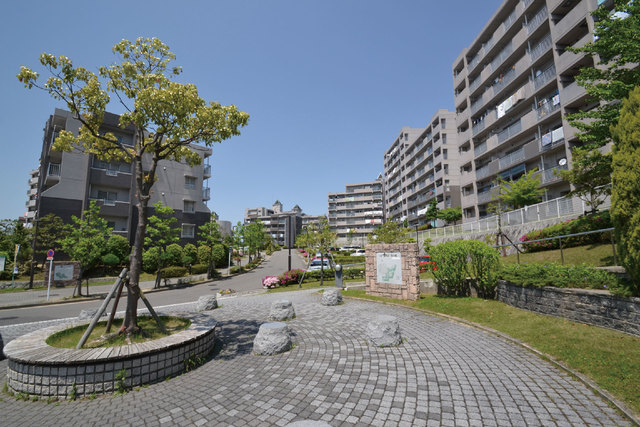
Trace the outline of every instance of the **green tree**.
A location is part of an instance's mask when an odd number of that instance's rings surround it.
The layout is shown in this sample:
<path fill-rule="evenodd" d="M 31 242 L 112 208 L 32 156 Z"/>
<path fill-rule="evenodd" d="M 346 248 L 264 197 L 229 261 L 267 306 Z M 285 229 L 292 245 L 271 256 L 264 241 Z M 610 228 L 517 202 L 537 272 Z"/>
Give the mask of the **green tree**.
<path fill-rule="evenodd" d="M 612 165 L 610 153 L 603 153 L 598 149 L 592 149 L 577 146 L 572 149 L 572 165 L 571 169 L 558 171 L 560 176 L 573 184 L 574 188 L 569 194 L 578 196 L 586 205 L 590 207 L 592 212 L 596 212 L 599 206 L 603 204 L 605 197 L 611 194 L 611 181 Z"/>
<path fill-rule="evenodd" d="M 370 243 L 406 243 L 414 240 L 409 236 L 408 231 L 398 223 L 390 220 L 385 223 L 374 230 L 370 238 Z"/>
<path fill-rule="evenodd" d="M 611 132 L 615 142 L 613 149 L 613 163 L 611 207 L 610 211 L 617 243 L 618 254 L 622 264 L 634 282 L 632 291 L 635 296 L 640 296 L 640 173 L 637 168 L 640 163 L 640 86 L 634 89 L 623 103 L 618 124 L 612 127 Z"/>
<path fill-rule="evenodd" d="M 60 217 L 52 213 L 50 213 L 37 220 L 37 234 L 34 245 L 36 254 L 43 257 L 47 250 L 52 249 L 57 253 L 61 248 L 59 241 L 65 236 L 63 236 L 64 222 Z"/>
<path fill-rule="evenodd" d="M 180 230 L 176 226 L 177 220 L 174 215 L 174 211 L 171 207 L 163 205 L 162 201 L 159 201 L 153 205 L 154 209 L 154 214 L 148 218 L 148 224 L 146 228 L 145 246 L 148 248 L 155 248 L 157 250 L 149 253 L 157 256 L 155 263 L 157 267 L 156 275 L 155 288 L 160 287 L 161 275 L 161 271 L 167 261 L 166 249 L 170 245 L 178 242 Z"/>
<path fill-rule="evenodd" d="M 237 254 L 238 265 L 240 265 L 240 253 L 244 250 L 245 242 L 245 225 L 238 221 L 236 226 L 234 226 L 232 237 L 232 246 L 235 250 Z"/>
<path fill-rule="evenodd" d="M 72 223 L 64 226 L 65 236 L 60 242 L 62 249 L 71 259 L 80 263 L 81 267 L 80 279 L 84 276 L 85 273 L 101 261 L 102 256 L 106 254 L 106 245 L 113 229 L 108 226 L 107 221 L 99 216 L 100 211 L 100 207 L 95 200 L 90 201 L 88 209 L 84 211 L 81 218 L 72 215 Z M 79 279 L 77 289 L 78 295 L 82 295 L 81 290 L 81 281 Z"/>
<path fill-rule="evenodd" d="M 106 253 L 115 255 L 118 259 L 118 263 L 115 264 L 127 263 L 129 260 L 128 258 L 131 251 L 131 247 L 129 243 L 128 239 L 120 235 L 114 234 L 109 237 L 107 241 L 106 249 Z"/>
<path fill-rule="evenodd" d="M 337 237 L 335 232 L 332 231 L 327 218 L 326 217 L 320 219 L 318 223 L 312 223 L 306 227 L 305 232 L 298 236 L 306 236 L 300 241 L 307 245 L 306 247 L 310 249 L 309 253 L 314 252 L 320 253 L 321 259 L 327 256 L 330 250 L 330 248 L 334 246 Z M 324 262 L 321 262 L 321 287 L 324 283 Z"/>
<path fill-rule="evenodd" d="M 207 258 L 207 263 L 208 267 L 207 272 L 207 278 L 211 279 L 216 266 L 214 263 L 214 258 L 212 255 L 213 248 L 223 240 L 219 229 L 219 225 L 212 216 L 209 221 L 199 227 L 199 232 L 198 234 L 199 238 L 198 243 L 199 245 L 208 247 L 210 252 Z"/>
<path fill-rule="evenodd" d="M 448 223 L 446 224 L 455 223 L 462 218 L 462 211 L 461 207 L 451 207 L 453 208 L 441 209 L 438 215 L 438 218 L 442 219 Z"/>
<path fill-rule="evenodd" d="M 196 142 L 209 146 L 239 134 L 239 129 L 248 123 L 248 114 L 240 111 L 234 106 L 223 106 L 215 102 L 208 103 L 200 97 L 195 85 L 174 81 L 181 73 L 181 67 L 168 67 L 176 56 L 158 38 L 139 38 L 133 42 L 124 39 L 112 48 L 120 61 L 109 66 L 101 66 L 97 75 L 83 67 L 75 66 L 69 58 L 45 53 L 40 55 L 40 63 L 51 75 L 44 84 L 38 81 L 38 73 L 23 65 L 17 78 L 28 88 L 36 87 L 44 90 L 57 100 L 61 100 L 81 123 L 77 136 L 62 130 L 54 143 L 53 149 L 69 151 L 79 149 L 106 161 L 125 161 L 133 163 L 137 213 L 139 213 L 130 265 L 127 305 L 127 332 L 137 331 L 137 303 L 140 296 L 139 279 L 147 221 L 147 209 L 159 161 L 166 159 L 179 161 L 184 160 L 191 165 L 199 164 L 203 160 L 189 146 Z M 113 93 L 125 111 L 119 118 L 120 127 L 134 128 L 135 138 L 131 147 L 110 132 L 103 132 L 101 127 L 106 108 L 110 101 L 109 92 Z"/>
<path fill-rule="evenodd" d="M 12 269 L 17 266 L 24 271 L 23 265 L 30 260 L 32 252 L 31 247 L 31 230 L 24 227 L 23 223 L 18 220 L 5 219 L 0 221 L 0 253 L 6 254 L 6 264 Z M 20 245 L 16 258 L 16 245 Z M 14 266 L 14 257 L 18 263 Z"/>
<path fill-rule="evenodd" d="M 621 105 L 618 101 L 624 99 L 635 86 L 640 85 L 640 67 L 636 67 L 640 60 L 640 2 L 636 0 L 613 0 L 613 10 L 604 3 L 593 14 L 595 23 L 594 32 L 594 40 L 579 48 L 568 48 L 572 52 L 583 53 L 593 58 L 595 66 L 582 68 L 576 78 L 576 82 L 583 87 L 593 101 L 600 101 L 600 105 L 588 111 L 581 111 L 568 116 L 570 123 L 581 131 L 579 138 L 591 148 L 602 146 L 611 141 L 611 127 L 618 123 Z"/>
<path fill-rule="evenodd" d="M 529 205 L 539 203 L 544 192 L 540 187 L 541 183 L 541 178 L 539 174 L 536 174 L 536 169 L 532 169 L 515 181 L 509 181 L 498 178 L 498 184 L 500 188 L 499 193 L 493 200 L 499 201 L 502 206 L 514 209 L 519 209 Z"/>
<path fill-rule="evenodd" d="M 197 263 L 197 248 L 193 243 L 189 243 L 184 246 L 183 251 L 183 258 L 182 263 L 186 268 L 190 266 Z"/>
<path fill-rule="evenodd" d="M 425 219 L 429 222 L 435 226 L 435 222 L 439 217 L 440 210 L 439 209 L 437 205 L 438 203 L 436 199 L 434 197 L 429 203 L 429 205 L 426 213 L 425 214 Z"/>
<path fill-rule="evenodd" d="M 268 238 L 266 232 L 264 225 L 260 220 L 258 220 L 245 226 L 245 239 L 249 254 L 250 260 L 252 254 L 258 256 L 260 250 L 264 249 Z"/>

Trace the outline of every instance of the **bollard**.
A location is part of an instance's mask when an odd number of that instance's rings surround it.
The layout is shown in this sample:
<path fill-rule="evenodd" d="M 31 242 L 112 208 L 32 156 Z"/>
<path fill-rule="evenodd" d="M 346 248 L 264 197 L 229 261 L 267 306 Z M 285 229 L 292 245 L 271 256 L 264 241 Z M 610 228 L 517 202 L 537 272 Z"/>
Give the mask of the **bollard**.
<path fill-rule="evenodd" d="M 335 287 L 338 288 L 342 289 L 343 287 L 343 275 L 342 266 L 339 264 L 337 264 L 334 269 L 335 273 Z"/>

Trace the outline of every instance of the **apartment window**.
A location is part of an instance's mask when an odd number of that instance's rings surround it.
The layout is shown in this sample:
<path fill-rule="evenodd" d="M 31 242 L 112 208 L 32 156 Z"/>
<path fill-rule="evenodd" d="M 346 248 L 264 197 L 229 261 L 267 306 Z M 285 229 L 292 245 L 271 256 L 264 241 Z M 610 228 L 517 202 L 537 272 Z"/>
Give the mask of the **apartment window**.
<path fill-rule="evenodd" d="M 117 199 L 117 193 L 112 191 L 108 191 L 98 190 L 97 193 L 97 199 L 101 199 L 105 201 L 106 202 L 110 201 L 111 202 L 115 202 Z"/>
<path fill-rule="evenodd" d="M 182 224 L 182 228 L 181 237 L 184 238 L 194 238 L 195 236 L 195 225 L 193 224 Z"/>
<path fill-rule="evenodd" d="M 447 142 L 447 135 L 443 133 L 441 136 L 442 140 L 442 144 L 446 144 Z"/>
<path fill-rule="evenodd" d="M 447 159 L 448 157 L 448 151 L 447 149 L 443 149 L 443 159 Z M 444 139 L 444 134 L 443 137 Z"/>
<path fill-rule="evenodd" d="M 183 212 L 188 213 L 195 213 L 195 209 L 196 203 L 195 201 L 184 200 L 184 205 Z"/>
<path fill-rule="evenodd" d="M 441 121 L 441 127 L 442 129 L 446 128 L 446 119 L 442 118 Z"/>
<path fill-rule="evenodd" d="M 196 178 L 191 176 L 185 176 L 185 188 L 190 189 L 195 189 L 196 187 Z"/>

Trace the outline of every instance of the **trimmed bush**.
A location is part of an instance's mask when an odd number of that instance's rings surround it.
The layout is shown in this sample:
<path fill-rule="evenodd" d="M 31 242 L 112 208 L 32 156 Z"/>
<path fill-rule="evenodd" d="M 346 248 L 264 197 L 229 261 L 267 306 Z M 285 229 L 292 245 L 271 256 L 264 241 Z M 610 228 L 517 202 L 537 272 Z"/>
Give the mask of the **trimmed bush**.
<path fill-rule="evenodd" d="M 600 213 L 592 214 L 573 219 L 538 230 L 533 231 L 521 237 L 519 241 L 524 242 L 540 239 L 597 230 L 613 227 L 609 211 L 605 211 Z M 611 236 L 610 232 L 604 232 L 566 238 L 562 239 L 563 248 L 577 246 L 600 243 L 607 243 L 611 241 Z M 561 242 L 557 239 L 547 241 L 522 244 L 522 248 L 527 252 L 533 252 L 554 249 L 559 249 Z"/>
<path fill-rule="evenodd" d="M 222 244 L 217 244 L 213 246 L 213 254 L 212 256 L 215 263 L 216 267 L 226 267 L 228 264 L 228 251 L 226 247 Z"/>
<path fill-rule="evenodd" d="M 478 297 L 482 298 L 491 299 L 495 298 L 495 291 L 497 284 L 498 275 L 500 263 L 500 257 L 497 250 L 480 241 L 474 240 L 466 241 L 467 249 L 470 260 L 468 264 L 468 269 L 469 275 L 472 279 L 471 284 L 476 290 Z"/>
<path fill-rule="evenodd" d="M 191 274 L 202 274 L 207 273 L 208 269 L 208 266 L 204 264 L 193 264 L 191 268 Z"/>
<path fill-rule="evenodd" d="M 350 279 L 364 279 L 365 276 L 364 267 L 362 268 L 355 268 L 343 269 L 343 280 Z M 320 280 L 321 276 L 321 270 L 316 270 L 312 271 L 305 272 L 304 282 L 307 282 Z M 335 271 L 329 268 L 324 270 L 324 278 L 331 280 L 335 277 Z"/>
<path fill-rule="evenodd" d="M 157 247 L 153 247 L 143 252 L 142 257 L 142 266 L 143 270 L 147 273 L 153 273 L 157 271 L 158 265 L 158 258 L 159 250 Z"/>
<path fill-rule="evenodd" d="M 161 277 L 164 279 L 170 278 L 181 277 L 185 276 L 187 273 L 187 268 L 179 266 L 170 266 L 172 267 L 167 267 L 162 269 L 161 272 Z"/>
<path fill-rule="evenodd" d="M 196 246 L 190 243 L 189 243 L 184 246 L 183 251 L 183 266 L 187 266 L 192 265 L 197 263 L 198 259 L 197 255 L 197 250 Z"/>
<path fill-rule="evenodd" d="M 182 266 L 184 252 L 182 248 L 179 244 L 175 243 L 166 247 L 164 259 L 165 261 L 165 265 L 170 266 Z"/>
<path fill-rule="evenodd" d="M 109 237 L 106 244 L 106 250 L 107 254 L 112 254 L 116 256 L 119 260 L 117 264 L 124 263 L 128 262 L 131 249 L 128 239 L 123 236 L 114 234 Z"/>
<path fill-rule="evenodd" d="M 304 272 L 304 270 L 298 269 L 293 269 L 286 272 L 278 276 L 279 286 L 287 286 L 291 284 L 299 284 L 300 278 Z"/>
<path fill-rule="evenodd" d="M 208 265 L 210 260 L 211 255 L 211 251 L 209 246 L 207 245 L 200 245 L 197 249 L 197 259 L 199 264 L 201 264 Z"/>
<path fill-rule="evenodd" d="M 343 265 L 347 264 L 364 263 L 365 261 L 365 256 L 334 256 L 334 260 L 336 264 L 340 264 Z"/>
<path fill-rule="evenodd" d="M 230 269 L 230 273 L 233 274 L 235 274 L 240 273 L 245 271 L 245 267 L 243 266 L 232 266 Z"/>
<path fill-rule="evenodd" d="M 114 254 L 110 253 L 106 254 L 106 255 L 102 256 L 101 260 L 103 264 L 110 267 L 114 267 L 121 263 L 119 257 Z"/>

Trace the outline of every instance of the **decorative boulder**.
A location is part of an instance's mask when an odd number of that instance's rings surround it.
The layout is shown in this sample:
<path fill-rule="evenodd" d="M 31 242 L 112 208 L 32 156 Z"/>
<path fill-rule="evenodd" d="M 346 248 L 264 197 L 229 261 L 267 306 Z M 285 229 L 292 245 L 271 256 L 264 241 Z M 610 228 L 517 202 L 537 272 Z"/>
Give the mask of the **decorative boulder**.
<path fill-rule="evenodd" d="M 336 288 L 329 289 L 325 289 L 322 296 L 322 302 L 321 300 L 322 305 L 329 306 L 334 306 L 340 304 L 342 300 L 341 290 Z"/>
<path fill-rule="evenodd" d="M 379 315 L 376 319 L 371 321 L 367 324 L 366 333 L 367 339 L 373 344 L 380 347 L 397 346 L 403 341 L 400 333 L 400 329 L 398 321 L 396 317 L 385 315 Z"/>
<path fill-rule="evenodd" d="M 269 315 L 267 320 L 274 321 L 282 321 L 292 319 L 295 317 L 295 312 L 293 306 L 291 302 L 287 300 L 280 300 L 272 303 Z"/>
<path fill-rule="evenodd" d="M 207 295 L 199 297 L 197 304 L 197 311 L 206 311 L 216 309 L 218 306 L 217 299 L 216 295 Z"/>
<path fill-rule="evenodd" d="M 88 320 L 92 319 L 95 315 L 97 313 L 98 309 L 83 309 L 78 316 L 79 321 L 80 320 Z"/>
<path fill-rule="evenodd" d="M 1 333 L 0 335 L 0 361 L 4 359 L 3 346 L 3 341 Z"/>
<path fill-rule="evenodd" d="M 257 355 L 272 355 L 282 353 L 291 349 L 292 344 L 291 341 L 290 332 L 286 323 L 282 322 L 270 322 L 261 325 L 253 343 L 253 352 Z"/>

